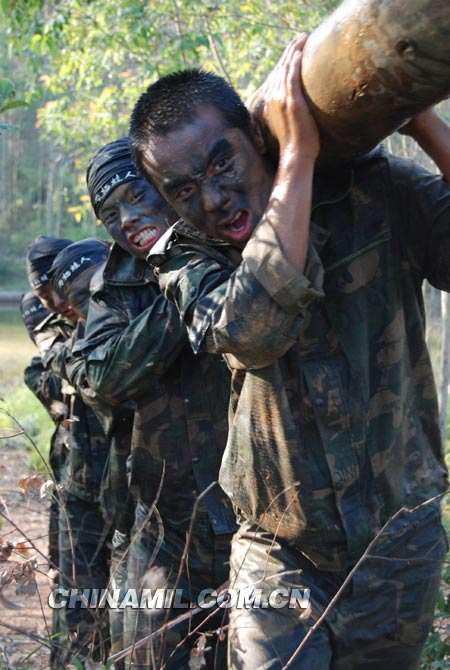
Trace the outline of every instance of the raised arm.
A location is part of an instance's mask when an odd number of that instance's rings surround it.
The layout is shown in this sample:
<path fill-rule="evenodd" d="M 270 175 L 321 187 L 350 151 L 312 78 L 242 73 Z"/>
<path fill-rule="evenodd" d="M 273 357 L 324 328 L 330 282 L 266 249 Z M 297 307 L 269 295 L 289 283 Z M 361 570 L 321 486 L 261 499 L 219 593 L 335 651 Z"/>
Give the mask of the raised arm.
<path fill-rule="evenodd" d="M 448 183 L 450 183 L 450 127 L 438 114 L 435 108 L 428 108 L 411 119 L 409 123 L 401 129 L 402 133 L 411 136 L 435 163 Z"/>
<path fill-rule="evenodd" d="M 281 248 L 286 257 L 300 272 L 304 271 L 308 245 L 313 177 L 315 163 L 320 149 L 320 142 L 317 127 L 306 102 L 300 82 L 302 52 L 307 36 L 303 34 L 290 43 L 267 81 L 267 91 L 264 109 L 264 115 L 271 131 L 278 141 L 280 152 L 279 163 L 272 191 L 263 219 L 272 225 L 277 234 Z"/>

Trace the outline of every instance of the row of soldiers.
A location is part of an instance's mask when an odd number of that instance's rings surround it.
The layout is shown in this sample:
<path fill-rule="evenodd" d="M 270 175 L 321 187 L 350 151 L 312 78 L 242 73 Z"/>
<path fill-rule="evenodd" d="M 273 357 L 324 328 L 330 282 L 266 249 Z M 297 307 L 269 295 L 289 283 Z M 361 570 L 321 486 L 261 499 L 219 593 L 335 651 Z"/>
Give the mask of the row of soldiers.
<path fill-rule="evenodd" d="M 443 172 L 434 175 L 379 148 L 327 171 L 317 165 L 321 138 L 300 84 L 304 34 L 291 42 L 268 80 L 263 117 L 279 145 L 278 163 L 269 152 L 264 133 L 229 83 L 209 72 L 187 70 L 160 78 L 140 97 L 131 116 L 130 137 L 104 146 L 88 163 L 87 184 L 94 211 L 114 241 L 110 249 L 94 239 L 76 243 L 38 238 L 28 252 L 29 277 L 35 293 L 52 312 L 32 330 L 41 352 L 43 382 L 59 389 L 57 407 L 65 407 L 51 451 L 60 483 L 57 556 L 60 583 L 93 586 L 115 582 L 119 589 L 179 588 L 184 604 L 198 604 L 205 588 L 219 589 L 228 580 L 236 593 L 257 586 L 261 603 L 232 604 L 227 622 L 221 609 L 192 609 L 178 618 L 175 603 L 165 611 L 127 608 L 123 617 L 112 611 L 111 630 L 102 635 L 102 616 L 82 608 L 61 610 L 60 653 L 106 659 L 109 634 L 112 650 L 108 660 L 133 668 L 226 667 L 224 631 L 228 631 L 229 670 L 416 670 L 432 624 L 443 558 L 449 548 L 438 504 L 448 488 L 448 474 L 439 433 L 437 397 L 425 340 L 422 281 L 450 291 L 450 126 L 431 108 L 417 115 L 404 127 Z M 271 606 L 273 593 L 302 589 L 308 606 Z"/>
<path fill-rule="evenodd" d="M 193 354 L 175 306 L 162 296 L 155 277 L 145 258 L 150 248 L 176 218 L 172 210 L 152 186 L 139 176 L 132 161 L 126 137 L 100 148 L 88 165 L 87 182 L 94 210 L 113 240 L 111 244 L 91 238 L 73 243 L 69 240 L 40 236 L 28 247 L 27 270 L 32 291 L 22 298 L 22 314 L 29 333 L 40 351 L 25 372 L 25 381 L 49 411 L 56 424 L 49 458 L 58 487 L 53 497 L 50 526 L 50 558 L 59 586 L 72 589 L 120 589 L 124 595 L 128 589 L 183 589 L 183 604 L 190 603 L 205 588 L 219 589 L 227 582 L 230 540 L 236 526 L 230 502 L 217 483 L 219 466 L 226 441 L 230 374 L 219 357 Z M 185 610 L 169 606 L 150 614 L 142 608 L 114 608 L 106 609 L 78 606 L 55 609 L 52 668 L 63 668 L 74 656 L 102 661 L 132 645 Z M 201 631 L 217 631 L 208 640 L 208 656 L 215 667 L 225 667 L 225 631 L 222 613 L 209 618 L 202 628 L 199 616 L 189 618 L 125 656 L 130 668 L 159 667 L 165 658 L 167 668 L 185 667 Z M 125 660 L 118 659 L 115 668 L 125 668 Z M 187 555 L 182 560 L 188 535 Z"/>

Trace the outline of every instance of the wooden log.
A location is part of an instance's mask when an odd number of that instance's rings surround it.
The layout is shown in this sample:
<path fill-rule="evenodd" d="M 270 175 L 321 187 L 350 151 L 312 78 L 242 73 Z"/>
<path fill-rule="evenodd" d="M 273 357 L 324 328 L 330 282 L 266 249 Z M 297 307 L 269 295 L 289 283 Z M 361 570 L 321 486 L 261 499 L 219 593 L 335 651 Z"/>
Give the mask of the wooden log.
<path fill-rule="evenodd" d="M 309 37 L 305 46 L 302 65 L 302 78 L 304 90 L 321 133 L 322 147 L 318 165 L 324 167 L 348 161 L 367 152 L 418 112 L 450 96 L 450 0 L 345 0 Z M 263 112 L 264 83 L 249 102 L 249 107 L 264 126 Z"/>

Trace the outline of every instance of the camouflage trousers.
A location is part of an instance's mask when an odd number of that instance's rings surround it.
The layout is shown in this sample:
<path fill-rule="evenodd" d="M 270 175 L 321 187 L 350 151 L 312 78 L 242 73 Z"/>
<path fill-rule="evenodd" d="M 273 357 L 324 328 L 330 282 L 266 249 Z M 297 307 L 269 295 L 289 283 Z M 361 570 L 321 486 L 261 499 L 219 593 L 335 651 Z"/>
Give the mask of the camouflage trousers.
<path fill-rule="evenodd" d="M 199 614 L 190 614 L 189 606 L 205 588 L 216 589 L 228 580 L 231 534 L 215 535 L 211 528 L 206 510 L 198 512 L 185 564 L 178 580 L 178 573 L 185 546 L 190 521 L 189 517 L 177 522 L 166 517 L 158 523 L 148 516 L 148 507 L 139 502 L 136 509 L 136 521 L 133 533 L 128 564 L 128 587 L 142 594 L 142 589 L 169 591 L 176 588 L 183 590 L 173 607 L 126 608 L 125 616 L 126 642 L 130 645 L 157 630 L 165 623 L 187 613 L 187 618 L 163 634 L 157 636 L 142 647 L 134 650 L 126 665 L 129 670 L 157 670 L 164 665 L 165 670 L 188 669 L 192 649 L 197 645 L 202 633 L 206 635 L 206 647 L 197 667 L 212 670 L 226 670 L 226 635 L 227 615 L 225 611 L 212 612 L 210 608 Z"/>
<path fill-rule="evenodd" d="M 60 586 L 67 589 L 107 589 L 109 579 L 110 541 L 110 531 L 104 520 L 98 504 L 86 501 L 69 494 L 65 501 L 65 506 L 60 509 L 59 561 L 60 579 Z M 64 632 L 59 638 L 60 646 L 59 658 L 61 668 L 75 656 L 88 657 L 97 661 L 105 661 L 109 646 L 108 610 L 104 608 L 87 607 L 79 601 L 75 607 L 65 607 L 60 610 Z"/>
<path fill-rule="evenodd" d="M 413 513 L 404 513 L 391 523 L 353 577 L 325 619 L 311 635 L 300 652 L 295 656 L 297 648 L 343 583 L 350 571 L 338 572 L 322 572 L 296 550 L 248 523 L 244 524 L 233 539 L 231 556 L 230 589 L 253 588 L 252 596 L 262 591 L 259 606 L 235 607 L 230 611 L 229 652 L 229 670 L 280 670 L 294 655 L 290 670 L 415 670 L 419 667 L 422 649 L 430 629 L 439 587 L 442 560 L 449 545 L 440 522 L 439 509 L 428 506 Z"/>

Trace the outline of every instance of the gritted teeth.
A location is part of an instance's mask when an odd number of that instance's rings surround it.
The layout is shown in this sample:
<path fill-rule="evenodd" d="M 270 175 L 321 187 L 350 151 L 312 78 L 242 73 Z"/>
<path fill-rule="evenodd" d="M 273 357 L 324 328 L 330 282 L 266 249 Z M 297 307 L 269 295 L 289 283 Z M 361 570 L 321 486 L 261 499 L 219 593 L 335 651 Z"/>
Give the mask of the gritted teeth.
<path fill-rule="evenodd" d="M 144 246 L 148 242 L 154 238 L 157 232 L 155 228 L 147 228 L 136 235 L 132 238 L 132 242 L 138 246 Z"/>

